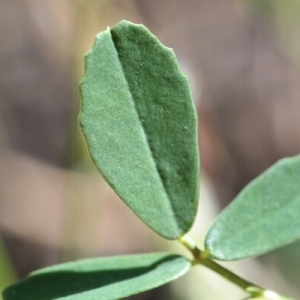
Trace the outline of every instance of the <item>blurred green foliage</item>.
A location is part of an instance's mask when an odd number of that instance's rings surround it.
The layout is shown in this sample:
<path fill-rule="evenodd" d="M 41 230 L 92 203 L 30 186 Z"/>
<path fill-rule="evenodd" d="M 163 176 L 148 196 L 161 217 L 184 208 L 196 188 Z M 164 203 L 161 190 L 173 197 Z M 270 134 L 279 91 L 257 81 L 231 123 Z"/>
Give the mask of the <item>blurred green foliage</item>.
<path fill-rule="evenodd" d="M 298 65 L 300 65 L 300 39 L 297 38 L 300 31 L 300 2 L 296 0 L 288 0 L 284 1 L 274 0 L 243 0 L 241 1 L 252 10 L 253 14 L 259 16 L 269 32 L 273 35 L 273 42 L 278 45 L 281 51 Z"/>
<path fill-rule="evenodd" d="M 9 257 L 3 244 L 1 238 L 0 241 L 0 292 L 7 286 L 11 284 L 16 280 L 16 276 L 13 268 L 10 261 Z M 0 294 L 0 299 L 2 300 L 2 298 Z"/>

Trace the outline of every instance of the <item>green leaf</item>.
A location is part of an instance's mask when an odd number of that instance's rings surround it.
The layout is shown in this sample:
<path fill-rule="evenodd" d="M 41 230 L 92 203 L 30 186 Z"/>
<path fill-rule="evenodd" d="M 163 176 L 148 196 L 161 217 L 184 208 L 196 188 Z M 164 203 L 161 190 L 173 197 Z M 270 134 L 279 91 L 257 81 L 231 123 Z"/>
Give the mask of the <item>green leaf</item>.
<path fill-rule="evenodd" d="M 151 253 L 153 254 L 134 255 L 83 260 L 45 268 L 32 273 L 24 280 L 6 289 L 3 294 L 5 300 L 101 300 L 118 299 L 142 292 L 162 285 L 174 280 L 183 275 L 190 269 L 191 263 L 185 258 L 181 256 L 164 253 Z"/>
<path fill-rule="evenodd" d="M 192 225 L 196 214 L 198 199 L 199 159 L 197 141 L 197 117 L 187 77 L 181 72 L 173 51 L 163 46 L 144 26 L 122 21 L 114 27 L 97 35 L 94 45 L 86 57 L 85 74 L 80 85 L 82 101 L 82 110 L 80 116 L 80 123 L 92 158 L 96 166 L 107 181 L 120 197 L 145 223 L 162 236 L 169 239 L 176 239 L 188 231 Z"/>
<path fill-rule="evenodd" d="M 205 244 L 210 253 L 210 257 L 221 260 L 238 260 L 257 256 L 300 239 L 300 156 L 295 156 L 297 157 L 282 159 L 250 183 L 220 215 L 210 229 L 206 237 Z"/>

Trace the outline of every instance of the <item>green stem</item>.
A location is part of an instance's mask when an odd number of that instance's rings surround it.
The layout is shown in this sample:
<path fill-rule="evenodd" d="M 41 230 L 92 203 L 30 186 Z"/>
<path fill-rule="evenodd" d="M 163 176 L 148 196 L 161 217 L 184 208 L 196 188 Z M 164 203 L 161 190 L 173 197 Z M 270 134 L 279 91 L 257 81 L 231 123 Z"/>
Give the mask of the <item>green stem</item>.
<path fill-rule="evenodd" d="M 177 240 L 192 253 L 193 257 L 193 261 L 192 262 L 194 266 L 199 264 L 204 266 L 214 271 L 220 275 L 233 283 L 238 286 L 250 295 L 252 300 L 252 297 L 258 297 L 263 296 L 263 299 L 270 299 L 292 300 L 294 299 L 287 298 L 279 295 L 274 292 L 267 290 L 244 279 L 222 266 L 217 263 L 211 259 L 208 251 L 202 251 L 198 248 L 196 244 L 187 234 Z"/>
<path fill-rule="evenodd" d="M 259 288 L 259 287 L 252 283 L 244 279 L 227 269 L 220 265 L 214 261 L 208 258 L 205 259 L 199 258 L 197 260 L 198 263 L 203 265 L 219 274 L 244 290 L 248 292 L 249 288 L 255 287 Z"/>
<path fill-rule="evenodd" d="M 194 259 L 192 260 L 194 265 L 200 264 L 212 270 L 241 288 L 247 292 L 253 295 L 253 290 L 262 292 L 263 290 L 262 288 L 240 277 L 229 270 L 225 268 L 209 258 L 209 253 L 206 251 L 201 251 L 190 237 L 185 235 L 178 239 L 180 243 L 184 245 L 193 255 Z"/>

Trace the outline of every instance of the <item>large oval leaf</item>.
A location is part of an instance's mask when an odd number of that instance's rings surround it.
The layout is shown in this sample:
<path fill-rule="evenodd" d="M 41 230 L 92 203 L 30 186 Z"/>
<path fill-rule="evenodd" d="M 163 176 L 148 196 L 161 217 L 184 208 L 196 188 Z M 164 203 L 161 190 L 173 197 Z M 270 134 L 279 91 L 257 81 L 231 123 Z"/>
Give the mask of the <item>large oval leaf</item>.
<path fill-rule="evenodd" d="M 120 197 L 144 222 L 159 234 L 168 239 L 176 239 L 189 230 L 194 220 L 197 208 L 198 194 L 199 160 L 197 142 L 197 119 L 188 79 L 181 71 L 172 50 L 165 47 L 143 26 L 123 21 L 111 29 L 108 29 L 97 36 L 93 47 L 86 57 L 86 71 L 80 85 L 82 101 L 82 110 L 80 116 L 80 123 L 93 161 L 104 177 Z"/>
<path fill-rule="evenodd" d="M 3 294 L 4 300 L 101 300 L 119 299 L 151 289 L 162 285 L 174 280 L 183 275 L 190 269 L 191 263 L 185 258 L 181 256 L 164 253 L 153 253 L 151 254 L 136 255 L 91 259 L 78 261 L 45 268 L 35 272 L 31 273 L 29 277 L 5 290 Z"/>
<path fill-rule="evenodd" d="M 205 244 L 210 253 L 211 257 L 220 260 L 237 260 L 257 256 L 282 246 L 300 239 L 300 155 L 292 158 L 288 158 L 281 160 L 249 184 L 223 212 L 219 216 L 207 234 Z"/>

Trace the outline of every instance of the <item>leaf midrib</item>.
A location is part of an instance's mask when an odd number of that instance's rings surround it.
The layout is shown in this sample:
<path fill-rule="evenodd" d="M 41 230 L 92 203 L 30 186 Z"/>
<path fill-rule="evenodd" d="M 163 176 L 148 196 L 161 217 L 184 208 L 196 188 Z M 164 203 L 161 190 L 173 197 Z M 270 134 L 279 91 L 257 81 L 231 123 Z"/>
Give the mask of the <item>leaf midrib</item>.
<path fill-rule="evenodd" d="M 151 159 L 154 164 L 156 173 L 163 188 L 163 191 L 166 198 L 169 199 L 168 203 L 171 210 L 173 214 L 173 219 L 174 219 L 177 226 L 177 230 L 181 231 L 180 227 L 178 225 L 176 215 L 177 215 L 175 210 L 172 204 L 171 198 L 167 190 L 161 175 L 158 168 L 156 159 L 155 159 L 148 139 L 148 135 L 142 123 L 140 116 L 136 107 L 136 103 L 135 101 L 126 76 L 121 59 L 120 58 L 113 36 L 110 29 L 109 28 L 109 32 L 112 43 L 117 54 L 119 65 L 126 83 L 126 86 L 128 90 L 130 95 L 130 99 L 132 100 L 134 109 L 139 123 L 141 128 L 142 128 L 142 133 L 145 139 L 147 147 L 151 156 Z"/>

